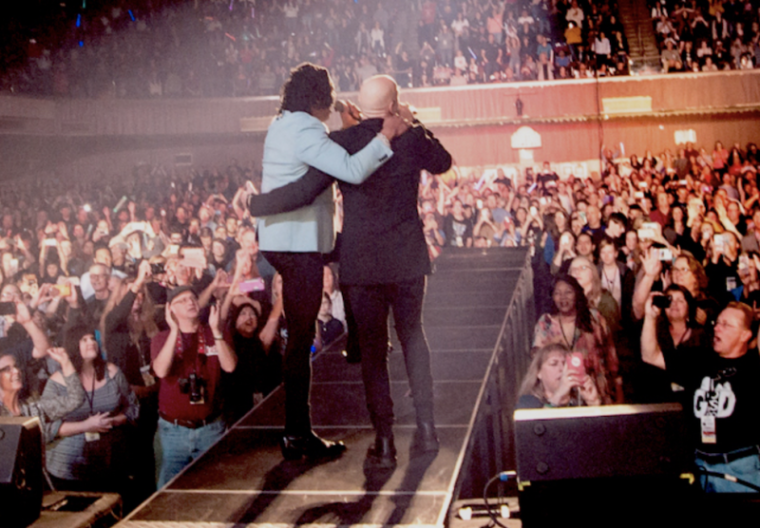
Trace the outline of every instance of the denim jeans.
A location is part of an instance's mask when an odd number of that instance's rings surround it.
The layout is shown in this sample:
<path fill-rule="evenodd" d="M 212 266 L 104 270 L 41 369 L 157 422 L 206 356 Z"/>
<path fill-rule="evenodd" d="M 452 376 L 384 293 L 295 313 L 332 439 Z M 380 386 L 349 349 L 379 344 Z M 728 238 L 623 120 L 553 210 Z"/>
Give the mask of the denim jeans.
<path fill-rule="evenodd" d="M 178 426 L 159 417 L 158 430 L 162 453 L 162 460 L 159 477 L 158 488 L 161 488 L 193 460 L 208 449 L 223 436 L 225 429 L 224 422 L 220 420 L 196 429 Z"/>
<path fill-rule="evenodd" d="M 756 454 L 747 456 L 730 462 L 731 463 L 709 463 L 699 457 L 699 452 L 696 456 L 696 465 L 708 471 L 731 475 L 760 487 L 760 455 Z M 712 493 L 752 493 L 756 491 L 739 483 L 732 482 L 719 477 L 707 476 L 701 475 L 700 482 L 705 492 Z"/>

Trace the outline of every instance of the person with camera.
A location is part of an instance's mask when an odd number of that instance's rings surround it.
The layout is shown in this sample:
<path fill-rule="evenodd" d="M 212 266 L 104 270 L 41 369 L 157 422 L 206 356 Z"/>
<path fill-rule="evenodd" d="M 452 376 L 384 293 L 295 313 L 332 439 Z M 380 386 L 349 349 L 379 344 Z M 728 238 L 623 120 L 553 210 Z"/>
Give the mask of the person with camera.
<path fill-rule="evenodd" d="M 656 323 L 661 311 L 654 303 L 655 294 L 647 300 L 641 347 L 642 358 L 645 362 L 665 370 L 670 380 L 684 387 L 687 404 L 684 408 L 690 428 L 691 441 L 695 449 L 695 462 L 700 471 L 700 482 L 706 492 L 747 492 L 756 491 L 738 482 L 704 472 L 726 475 L 760 486 L 760 456 L 758 448 L 760 444 L 760 422 L 756 419 L 760 411 L 760 393 L 757 389 L 757 381 L 760 377 L 760 357 L 755 350 L 749 350 L 749 344 L 753 337 L 751 326 L 753 317 L 752 308 L 737 302 L 732 302 L 718 314 L 711 347 L 698 347 L 687 353 L 661 346 L 657 338 Z M 694 332 L 688 327 L 685 332 Z"/>
<path fill-rule="evenodd" d="M 655 344 L 667 353 L 680 354 L 688 357 L 696 350 L 709 345 L 709 336 L 702 325 L 697 322 L 697 303 L 688 289 L 681 285 L 671 284 L 662 293 L 656 292 L 650 293 L 653 310 L 658 315 L 652 320 L 648 320 L 645 315 L 642 331 L 641 346 L 652 341 L 648 332 L 655 332 Z M 642 369 L 638 390 L 640 396 L 648 401 L 669 401 L 674 399 L 673 389 L 669 380 L 659 372 L 650 368 Z"/>
<path fill-rule="evenodd" d="M 658 248 L 650 248 L 642 255 L 642 269 L 637 280 L 633 296 L 632 313 L 635 320 L 642 320 L 645 314 L 645 304 L 656 283 L 661 282 L 665 275 L 675 284 L 683 286 L 689 291 L 697 304 L 696 319 L 697 323 L 702 324 L 714 321 L 720 309 L 718 303 L 707 294 L 708 278 L 702 265 L 689 252 L 681 252 L 673 262 L 669 275 L 663 273 L 663 263 L 661 259 L 661 253 Z"/>
<path fill-rule="evenodd" d="M 237 358 L 228 336 L 223 335 L 218 306 L 212 305 L 208 324 L 200 322 L 198 298 L 191 285 L 174 287 L 168 294 L 165 316 L 169 329 L 158 333 L 151 341 L 152 368 L 155 374 L 161 381 L 159 388 L 159 421 L 158 430 L 163 454 L 158 485 L 162 487 L 189 463 L 207 449 L 223 435 L 225 428 L 223 420 L 219 388 L 222 371 L 231 373 L 236 369 Z"/>

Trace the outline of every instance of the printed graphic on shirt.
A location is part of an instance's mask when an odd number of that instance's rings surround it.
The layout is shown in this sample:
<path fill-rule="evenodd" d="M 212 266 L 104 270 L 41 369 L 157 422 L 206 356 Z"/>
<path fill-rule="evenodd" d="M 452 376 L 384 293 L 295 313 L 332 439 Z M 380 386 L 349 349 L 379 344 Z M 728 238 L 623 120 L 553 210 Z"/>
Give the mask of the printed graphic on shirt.
<path fill-rule="evenodd" d="M 464 242 L 463 238 L 466 231 L 466 224 L 460 223 L 456 221 L 452 221 L 452 228 L 456 236 L 455 238 L 456 240 L 455 245 L 458 247 L 464 247 Z"/>
<path fill-rule="evenodd" d="M 726 418 L 732 415 L 736 402 L 736 396 L 733 391 L 730 382 L 717 383 L 718 380 L 708 377 L 704 377 L 700 387 L 694 392 L 694 413 L 695 417 L 700 418 L 707 416 L 713 416 L 717 418 Z"/>

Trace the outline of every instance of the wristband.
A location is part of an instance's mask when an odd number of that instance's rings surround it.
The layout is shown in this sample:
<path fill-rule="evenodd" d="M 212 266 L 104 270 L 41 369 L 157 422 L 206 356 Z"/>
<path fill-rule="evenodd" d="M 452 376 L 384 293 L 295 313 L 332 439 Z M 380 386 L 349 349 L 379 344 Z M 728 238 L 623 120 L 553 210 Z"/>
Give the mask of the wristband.
<path fill-rule="evenodd" d="M 223 340 L 223 336 L 222 335 L 216 336 L 218 335 L 214 335 L 214 340 Z"/>

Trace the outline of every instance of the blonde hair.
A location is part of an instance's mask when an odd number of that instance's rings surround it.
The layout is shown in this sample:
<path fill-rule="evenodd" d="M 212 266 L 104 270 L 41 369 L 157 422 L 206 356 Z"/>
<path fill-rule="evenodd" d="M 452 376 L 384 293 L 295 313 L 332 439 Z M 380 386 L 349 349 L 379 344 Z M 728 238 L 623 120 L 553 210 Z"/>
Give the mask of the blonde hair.
<path fill-rule="evenodd" d="M 571 352 L 564 344 L 554 343 L 556 344 L 550 344 L 535 350 L 534 355 L 519 390 L 518 397 L 524 395 L 532 395 L 538 398 L 541 402 L 546 402 L 546 394 L 542 382 L 538 377 L 540 370 L 551 354 L 556 353 L 561 353 L 564 357 Z"/>

